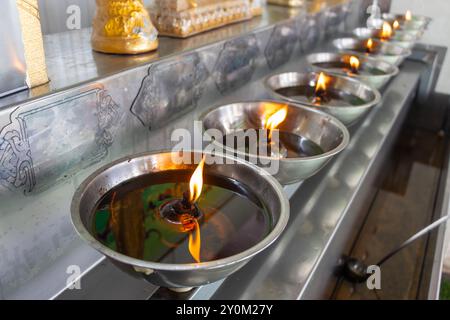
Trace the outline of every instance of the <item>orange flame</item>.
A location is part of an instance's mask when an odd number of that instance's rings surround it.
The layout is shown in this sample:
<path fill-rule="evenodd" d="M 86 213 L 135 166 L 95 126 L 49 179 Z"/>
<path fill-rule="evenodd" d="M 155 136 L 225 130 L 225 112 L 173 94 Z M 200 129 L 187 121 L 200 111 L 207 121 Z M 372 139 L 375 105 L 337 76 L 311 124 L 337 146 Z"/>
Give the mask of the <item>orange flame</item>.
<path fill-rule="evenodd" d="M 396 20 L 394 21 L 392 26 L 394 30 L 395 30 L 399 29 L 400 25 L 398 21 L 399 20 Z"/>
<path fill-rule="evenodd" d="M 366 50 L 368 53 L 372 52 L 374 43 L 373 42 L 373 41 L 370 37 L 367 41 L 366 46 Z"/>
<path fill-rule="evenodd" d="M 203 170 L 206 157 L 204 155 L 202 159 L 195 170 L 191 177 L 189 185 L 190 189 L 190 201 L 192 204 L 196 202 L 200 196 L 202 191 L 203 185 Z M 189 251 L 192 256 L 197 263 L 200 263 L 200 255 L 201 243 L 200 228 L 197 220 L 193 217 L 189 217 L 189 222 L 194 224 L 194 227 L 189 234 L 189 243 L 188 245 Z"/>
<path fill-rule="evenodd" d="M 202 190 L 203 184 L 203 169 L 205 161 L 205 156 L 203 156 L 203 157 L 196 169 L 191 177 L 189 185 L 190 189 L 190 201 L 191 203 L 195 203 L 198 199 L 200 196 Z"/>
<path fill-rule="evenodd" d="M 201 262 L 200 258 L 201 242 L 200 228 L 198 223 L 196 219 L 194 219 L 194 223 L 195 225 L 194 229 L 189 235 L 189 251 L 191 255 L 197 263 Z"/>
<path fill-rule="evenodd" d="M 358 71 L 358 70 L 360 66 L 360 61 L 357 57 L 353 56 L 351 56 L 349 61 L 351 68 L 352 72 L 354 72 Z"/>
<path fill-rule="evenodd" d="M 275 112 L 270 115 L 265 122 L 264 128 L 269 131 L 268 132 L 268 137 L 269 141 L 271 139 L 273 130 L 277 128 L 286 118 L 287 114 L 287 107 L 285 104 L 282 108 Z"/>
<path fill-rule="evenodd" d="M 317 82 L 316 81 L 315 92 L 317 94 L 322 93 L 326 91 L 326 85 L 327 79 L 324 73 L 322 71 L 319 75 Z"/>
<path fill-rule="evenodd" d="M 412 14 L 410 10 L 407 10 L 405 14 L 405 20 L 408 21 L 412 20 Z"/>
<path fill-rule="evenodd" d="M 393 31 L 391 26 L 388 22 L 384 22 L 382 28 L 381 34 L 381 38 L 384 40 L 389 40 L 387 39 L 391 38 Z"/>

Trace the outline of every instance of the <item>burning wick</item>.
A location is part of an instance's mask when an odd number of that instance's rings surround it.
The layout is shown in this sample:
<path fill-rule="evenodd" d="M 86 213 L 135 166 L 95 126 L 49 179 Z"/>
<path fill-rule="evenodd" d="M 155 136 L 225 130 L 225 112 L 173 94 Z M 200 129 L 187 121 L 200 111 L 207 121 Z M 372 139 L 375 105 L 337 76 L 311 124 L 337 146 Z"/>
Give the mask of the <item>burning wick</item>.
<path fill-rule="evenodd" d="M 412 14 L 410 10 L 407 10 L 405 14 L 405 20 L 407 21 L 411 21 L 412 19 Z"/>
<path fill-rule="evenodd" d="M 190 179 L 189 186 L 189 191 L 184 191 L 182 199 L 174 199 L 167 202 L 162 205 L 159 210 L 160 216 L 164 221 L 181 233 L 189 233 L 189 242 L 188 247 L 190 253 L 196 262 L 200 263 L 200 252 L 201 244 L 199 220 L 204 216 L 197 206 L 196 203 L 201 194 L 203 186 L 203 171 L 206 157 L 204 156 L 193 173 Z"/>
<path fill-rule="evenodd" d="M 391 26 L 388 22 L 384 22 L 382 28 L 381 35 L 381 39 L 386 41 L 390 39 L 392 36 L 393 31 Z"/>
<path fill-rule="evenodd" d="M 324 73 L 322 72 L 321 72 L 316 83 L 315 90 L 315 96 L 313 102 L 319 104 L 325 100 L 326 96 L 326 85 L 327 79 Z"/>
<path fill-rule="evenodd" d="M 279 110 L 269 116 L 265 122 L 264 128 L 268 131 L 268 138 L 269 142 L 270 142 L 272 138 L 272 134 L 273 130 L 277 128 L 286 118 L 287 114 L 287 106 L 284 106 Z"/>
<path fill-rule="evenodd" d="M 353 56 L 351 56 L 349 62 L 352 74 L 353 73 L 358 73 L 358 72 L 360 65 L 360 61 L 357 57 Z"/>
<path fill-rule="evenodd" d="M 367 40 L 366 47 L 366 52 L 370 54 L 373 50 L 373 41 L 371 38 Z"/>
<path fill-rule="evenodd" d="M 201 194 L 203 186 L 203 170 L 206 157 L 203 155 L 202 159 L 191 177 L 189 185 L 190 189 L 189 198 L 191 205 L 195 204 L 199 198 Z M 201 243 L 200 228 L 197 219 L 193 218 L 192 221 L 194 224 L 194 228 L 189 234 L 189 243 L 188 245 L 190 253 L 196 262 L 200 264 L 200 255 Z"/>
<path fill-rule="evenodd" d="M 393 23 L 393 25 L 392 25 L 394 30 L 395 30 L 399 29 L 400 25 L 398 21 L 399 20 L 395 20 Z"/>

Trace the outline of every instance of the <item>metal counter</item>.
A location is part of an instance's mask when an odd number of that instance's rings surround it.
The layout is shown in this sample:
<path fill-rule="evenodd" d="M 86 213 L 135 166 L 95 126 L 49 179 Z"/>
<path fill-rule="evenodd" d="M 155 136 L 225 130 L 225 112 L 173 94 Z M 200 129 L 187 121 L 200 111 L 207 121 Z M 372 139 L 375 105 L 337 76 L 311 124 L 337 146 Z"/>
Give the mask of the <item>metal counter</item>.
<path fill-rule="evenodd" d="M 291 216 L 289 225 L 278 241 L 235 274 L 226 279 L 183 294 L 175 294 L 130 277 L 116 268 L 100 254 L 81 241 L 75 233 L 69 219 L 70 200 L 75 189 L 89 174 L 104 164 L 129 154 L 168 148 L 172 145 L 171 132 L 177 128 L 190 128 L 194 133 L 193 121 L 209 107 L 232 101 L 267 98 L 262 81 L 268 74 L 291 70 L 305 70 L 305 53 L 330 49 L 330 39 L 359 22 L 359 0 L 353 0 L 350 7 L 328 8 L 313 14 L 271 6 L 262 18 L 206 33 L 187 40 L 164 39 L 159 52 L 133 57 L 99 55 L 90 51 L 86 30 L 79 33 L 54 35 L 47 39 L 47 47 L 55 46 L 49 55 L 54 83 L 35 99 L 32 93 L 20 94 L 0 100 L 0 147 L 5 134 L 20 133 L 21 148 L 29 145 L 29 150 L 20 150 L 23 157 L 33 155 L 33 173 L 24 185 L 0 180 L 0 290 L 0 298 L 82 299 L 288 299 L 328 297 L 334 282 L 333 270 L 342 254 L 346 253 L 359 219 L 363 218 L 358 213 L 367 203 L 385 159 L 416 94 L 422 97 L 434 89 L 434 80 L 439 74 L 436 48 L 418 47 L 417 53 L 424 52 L 429 61 L 420 57 L 405 62 L 399 75 L 389 83 L 383 94 L 383 102 L 351 129 L 351 141 L 349 147 L 318 174 L 305 182 L 284 188 L 291 199 Z M 187 90 L 184 82 L 177 82 L 173 93 L 184 104 L 180 107 L 161 106 L 155 102 L 155 109 L 142 108 L 161 83 L 170 87 L 173 75 L 193 73 L 199 82 Z M 72 282 L 70 267 L 75 265 L 81 270 L 81 290 L 68 290 Z M 231 72 L 242 78 L 236 79 L 228 76 L 226 66 L 233 66 Z M 65 53 L 57 50 L 69 43 L 72 49 Z M 155 86 L 154 75 L 161 80 Z"/>

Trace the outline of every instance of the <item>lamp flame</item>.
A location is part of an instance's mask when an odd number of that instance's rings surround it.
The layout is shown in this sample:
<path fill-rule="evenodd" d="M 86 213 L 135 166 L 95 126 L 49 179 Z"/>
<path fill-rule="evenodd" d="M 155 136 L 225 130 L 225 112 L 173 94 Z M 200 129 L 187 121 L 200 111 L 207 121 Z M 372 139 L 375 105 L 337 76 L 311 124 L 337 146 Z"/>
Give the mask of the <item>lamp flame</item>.
<path fill-rule="evenodd" d="M 271 140 L 273 130 L 277 128 L 286 118 L 287 114 L 287 107 L 285 104 L 282 108 L 275 112 L 270 115 L 265 122 L 264 128 L 269 131 L 268 132 L 268 140 Z"/>
<path fill-rule="evenodd" d="M 388 22 L 384 22 L 382 28 L 381 35 L 381 37 L 383 40 L 387 40 L 392 37 L 392 35 L 393 31 L 391 26 Z"/>
<path fill-rule="evenodd" d="M 190 189 L 190 193 L 189 195 L 191 204 L 193 204 L 197 201 L 201 194 L 203 186 L 203 172 L 205 160 L 205 156 L 203 156 L 202 159 L 195 170 L 191 177 L 189 185 Z M 200 263 L 200 257 L 201 241 L 200 228 L 197 219 L 189 216 L 188 221 L 194 225 L 193 230 L 189 234 L 189 241 L 188 245 L 189 251 L 191 255 L 197 263 Z"/>
<path fill-rule="evenodd" d="M 372 39 L 370 37 L 367 41 L 366 45 L 366 49 L 367 53 L 371 53 L 373 49 L 374 44 Z"/>
<path fill-rule="evenodd" d="M 197 263 L 201 262 L 200 258 L 201 242 L 200 228 L 197 220 L 193 218 L 194 222 L 194 229 L 189 235 L 189 241 L 188 248 L 189 246 L 189 251 L 191 255 Z"/>
<path fill-rule="evenodd" d="M 205 156 L 203 156 L 202 159 L 192 175 L 190 181 L 189 185 L 190 189 L 190 199 L 189 199 L 192 204 L 196 202 L 200 196 L 202 190 L 203 184 L 203 169 L 205 161 Z"/>
<path fill-rule="evenodd" d="M 353 73 L 357 72 L 360 66 L 360 61 L 357 57 L 353 56 L 351 56 L 349 61 L 351 68 L 351 69 Z"/>
<path fill-rule="evenodd" d="M 322 71 L 319 75 L 318 79 L 316 83 L 315 90 L 315 92 L 317 95 L 322 94 L 326 91 L 326 84 L 327 80 L 325 75 Z"/>
<path fill-rule="evenodd" d="M 411 21 L 412 19 L 412 14 L 410 10 L 407 10 L 405 14 L 405 20 L 407 21 Z"/>
<path fill-rule="evenodd" d="M 395 30 L 399 29 L 400 25 L 398 21 L 399 20 L 396 20 L 394 21 L 392 26 L 394 30 Z"/>

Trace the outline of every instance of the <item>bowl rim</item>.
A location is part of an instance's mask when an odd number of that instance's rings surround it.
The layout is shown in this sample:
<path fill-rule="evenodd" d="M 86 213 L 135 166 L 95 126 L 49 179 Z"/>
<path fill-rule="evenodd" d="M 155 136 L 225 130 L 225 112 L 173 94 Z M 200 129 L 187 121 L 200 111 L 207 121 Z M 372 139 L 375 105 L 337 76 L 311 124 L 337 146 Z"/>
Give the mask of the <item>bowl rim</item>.
<path fill-rule="evenodd" d="M 382 42 L 378 39 L 372 39 L 375 41 L 383 44 L 389 46 L 394 47 L 398 49 L 400 49 L 405 52 L 401 54 L 397 54 L 375 53 L 369 53 L 368 57 L 375 59 L 378 59 L 375 57 L 379 56 L 394 57 L 405 58 L 411 55 L 412 53 L 411 49 L 395 44 L 395 41 L 391 42 Z M 337 44 L 339 41 L 348 40 L 352 40 L 356 42 L 361 42 L 365 40 L 355 36 L 353 37 L 347 37 L 337 38 L 332 41 L 333 46 L 340 52 L 353 52 L 360 55 L 364 55 L 363 53 L 347 48 L 339 48 Z"/>
<path fill-rule="evenodd" d="M 404 37 L 405 35 L 407 39 L 399 39 L 391 38 L 386 41 L 386 42 L 391 44 L 402 43 L 413 44 L 417 42 L 419 40 L 417 36 L 400 31 L 399 32 L 401 35 L 402 33 Z M 363 35 L 358 35 L 358 31 L 365 31 L 365 32 L 381 30 L 379 29 L 373 29 L 365 27 L 356 27 L 352 32 L 352 34 L 356 37 L 360 39 L 367 39 L 371 38 L 380 39 L 378 38 L 373 36 Z"/>
<path fill-rule="evenodd" d="M 313 161 L 321 159 L 325 159 L 337 154 L 344 150 L 348 146 L 350 139 L 350 134 L 346 126 L 337 118 L 323 111 L 312 108 L 302 104 L 284 100 L 262 99 L 255 99 L 257 100 L 243 101 L 239 101 L 215 106 L 202 113 L 199 119 L 202 123 L 203 129 L 210 129 L 205 127 L 204 120 L 210 113 L 218 109 L 237 104 L 262 103 L 266 102 L 292 106 L 294 108 L 302 109 L 306 111 L 318 114 L 329 119 L 332 123 L 338 127 L 342 134 L 342 139 L 339 145 L 331 150 L 318 155 L 305 157 L 291 158 L 283 158 L 257 155 L 236 150 L 216 141 L 212 142 L 231 154 L 237 154 L 243 157 L 248 156 L 271 161 L 277 161 L 289 163 Z"/>
<path fill-rule="evenodd" d="M 269 84 L 270 80 L 274 77 L 279 76 L 285 74 L 297 74 L 302 75 L 313 74 L 318 75 L 319 73 L 314 71 L 304 72 L 291 71 L 289 72 L 284 72 L 270 75 L 265 78 L 264 83 L 266 89 L 270 91 L 274 95 L 283 101 L 287 101 L 297 105 L 300 105 L 317 110 L 344 108 L 361 109 L 367 109 L 372 107 L 380 103 L 382 98 L 381 94 L 378 89 L 372 86 L 357 79 L 341 75 L 333 74 L 326 74 L 329 76 L 337 78 L 341 78 L 342 80 L 351 82 L 365 87 L 373 92 L 375 96 L 373 100 L 364 104 L 353 106 L 317 106 L 313 104 L 286 97 L 276 92 Z"/>
<path fill-rule="evenodd" d="M 381 66 L 385 66 L 391 72 L 386 72 L 385 74 L 375 75 L 361 75 L 357 74 L 345 77 L 353 79 L 376 78 L 378 79 L 388 77 L 390 78 L 396 76 L 399 72 L 399 68 L 393 64 L 382 60 L 377 59 L 373 57 L 364 56 L 363 54 L 357 53 L 355 54 L 345 50 L 337 52 L 318 52 L 307 55 L 306 58 L 307 63 L 313 68 L 317 70 L 321 70 L 329 74 L 334 75 L 338 75 L 342 76 L 343 74 L 337 71 L 328 71 L 328 69 L 317 66 L 312 62 L 313 58 L 321 54 L 326 54 L 338 56 L 349 55 L 358 57 L 361 62 L 368 61 L 366 62 L 377 64 Z"/>
<path fill-rule="evenodd" d="M 205 270 L 218 269 L 248 260 L 268 247 L 279 237 L 287 225 L 290 213 L 290 205 L 283 188 L 277 180 L 262 169 L 252 164 L 241 159 L 224 154 L 218 156 L 236 161 L 240 165 L 246 166 L 257 174 L 262 175 L 272 188 L 280 202 L 280 212 L 279 219 L 267 235 L 256 244 L 249 248 L 234 255 L 224 258 L 205 262 L 195 263 L 175 264 L 147 261 L 131 257 L 111 249 L 99 241 L 93 236 L 82 222 L 80 210 L 80 202 L 85 192 L 94 181 L 98 177 L 109 169 L 127 162 L 144 158 L 154 155 L 162 154 L 179 153 L 179 151 L 174 151 L 165 149 L 155 151 L 145 152 L 123 157 L 101 167 L 88 176 L 78 187 L 73 195 L 70 208 L 71 212 L 71 221 L 73 226 L 80 237 L 92 247 L 107 257 L 128 265 L 154 271 L 176 271 Z M 185 150 L 182 152 L 199 153 L 212 155 L 212 153 L 204 150 Z M 104 193 L 105 195 L 112 187 Z"/>

